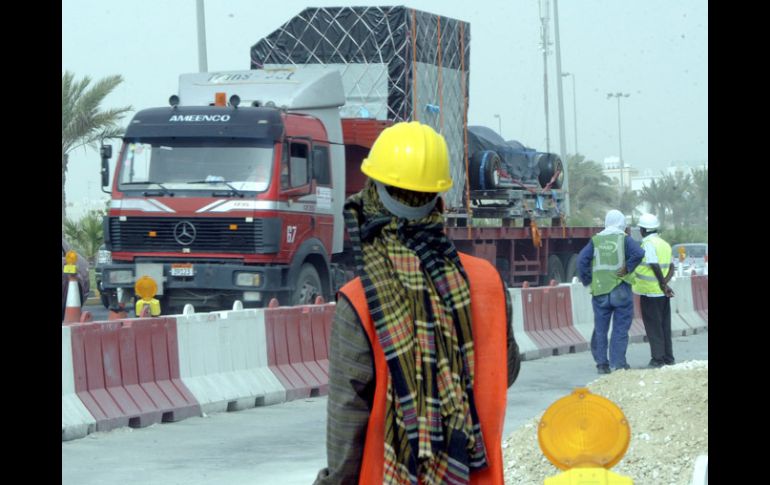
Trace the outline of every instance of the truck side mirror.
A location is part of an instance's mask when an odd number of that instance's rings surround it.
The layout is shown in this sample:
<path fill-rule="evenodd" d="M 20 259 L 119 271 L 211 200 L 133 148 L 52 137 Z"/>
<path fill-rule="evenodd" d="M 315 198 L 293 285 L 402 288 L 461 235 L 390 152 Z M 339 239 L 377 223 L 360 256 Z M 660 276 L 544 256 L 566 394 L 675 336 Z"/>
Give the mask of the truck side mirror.
<path fill-rule="evenodd" d="M 109 160 L 112 155 L 112 145 L 103 145 L 100 147 L 101 161 L 101 184 L 103 188 L 109 185 Z"/>

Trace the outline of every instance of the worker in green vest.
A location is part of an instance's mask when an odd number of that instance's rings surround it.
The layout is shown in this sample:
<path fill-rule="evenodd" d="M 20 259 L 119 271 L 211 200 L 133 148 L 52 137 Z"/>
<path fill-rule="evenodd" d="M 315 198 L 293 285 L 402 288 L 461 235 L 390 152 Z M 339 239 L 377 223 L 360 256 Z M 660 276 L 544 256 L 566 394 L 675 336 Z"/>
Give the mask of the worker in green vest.
<path fill-rule="evenodd" d="M 638 243 L 625 233 L 626 223 L 624 214 L 617 210 L 610 210 L 605 217 L 605 229 L 592 237 L 588 244 L 580 252 L 578 262 L 579 277 L 585 286 L 590 285 L 594 315 L 594 329 L 591 340 L 591 351 L 600 374 L 607 374 L 611 372 L 611 368 L 617 370 L 630 368 L 626 360 L 626 352 L 628 344 L 628 334 L 633 317 L 633 298 L 631 288 L 631 279 L 635 268 L 642 260 L 643 252 Z M 608 335 L 611 323 L 612 325 L 608 357 Z"/>
<path fill-rule="evenodd" d="M 658 235 L 660 224 L 657 217 L 652 214 L 643 214 L 639 221 L 640 232 L 643 238 L 642 244 L 645 254 L 643 261 L 635 270 L 635 280 L 633 286 L 633 292 L 640 295 L 640 309 L 645 329 L 651 349 L 651 359 L 648 367 L 655 368 L 675 363 L 672 346 L 670 298 L 674 296 L 673 290 L 667 285 L 674 274 L 674 269 L 671 246 Z"/>

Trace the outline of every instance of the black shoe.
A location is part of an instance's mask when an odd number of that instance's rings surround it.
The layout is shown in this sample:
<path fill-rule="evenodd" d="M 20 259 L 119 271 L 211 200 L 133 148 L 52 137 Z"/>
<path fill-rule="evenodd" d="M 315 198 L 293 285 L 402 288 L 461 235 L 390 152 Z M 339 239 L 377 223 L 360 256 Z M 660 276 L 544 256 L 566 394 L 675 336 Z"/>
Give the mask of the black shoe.
<path fill-rule="evenodd" d="M 597 365 L 597 370 L 599 374 L 610 374 L 611 372 L 609 365 L 605 364 L 603 365 Z"/>
<path fill-rule="evenodd" d="M 664 364 L 663 362 L 653 359 L 649 362 L 648 367 L 649 368 L 661 368 Z"/>
<path fill-rule="evenodd" d="M 629 370 L 631 368 L 630 365 L 626 364 L 620 367 L 615 368 L 614 370 Z"/>

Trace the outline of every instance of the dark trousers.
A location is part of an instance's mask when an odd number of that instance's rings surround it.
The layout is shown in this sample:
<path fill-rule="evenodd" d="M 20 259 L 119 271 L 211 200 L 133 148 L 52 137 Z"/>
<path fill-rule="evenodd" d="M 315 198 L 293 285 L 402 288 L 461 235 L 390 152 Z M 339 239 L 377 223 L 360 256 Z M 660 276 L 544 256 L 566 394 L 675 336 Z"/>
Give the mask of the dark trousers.
<path fill-rule="evenodd" d="M 671 328 L 671 314 L 670 299 L 666 297 L 648 297 L 640 294 L 640 309 L 645 329 L 650 345 L 652 363 L 659 364 L 672 364 L 675 362 L 673 354 Z"/>

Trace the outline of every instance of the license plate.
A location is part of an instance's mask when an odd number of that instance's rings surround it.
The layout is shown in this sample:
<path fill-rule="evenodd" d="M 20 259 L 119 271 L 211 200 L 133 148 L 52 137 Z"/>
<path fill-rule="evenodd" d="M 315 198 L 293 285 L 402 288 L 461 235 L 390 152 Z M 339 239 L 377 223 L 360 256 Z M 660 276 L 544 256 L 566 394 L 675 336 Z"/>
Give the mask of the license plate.
<path fill-rule="evenodd" d="M 171 276 L 194 276 L 194 271 L 193 266 L 190 262 L 185 264 L 171 264 Z"/>

